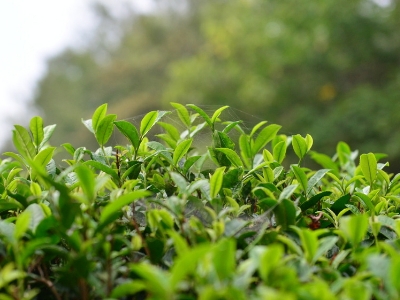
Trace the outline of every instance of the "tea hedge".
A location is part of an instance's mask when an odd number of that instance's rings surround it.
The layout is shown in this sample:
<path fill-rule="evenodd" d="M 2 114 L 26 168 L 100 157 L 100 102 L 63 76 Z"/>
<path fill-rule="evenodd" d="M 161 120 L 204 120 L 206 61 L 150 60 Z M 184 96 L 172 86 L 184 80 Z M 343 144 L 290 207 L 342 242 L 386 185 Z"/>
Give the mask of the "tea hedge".
<path fill-rule="evenodd" d="M 359 154 L 343 142 L 339 142 L 333 157 L 312 150 L 313 138 L 309 136 L 280 134 L 281 126 L 263 121 L 248 130 L 239 120 L 222 121 L 226 105 L 209 114 L 197 106 L 172 103 L 172 111 L 153 111 L 146 114 L 136 126 L 128 120 L 117 120 L 117 115 L 107 114 L 107 104 L 98 107 L 91 119 L 82 121 L 100 145 L 96 151 L 66 143 L 57 148 L 48 143 L 57 125 L 44 126 L 41 117 L 32 118 L 28 128 L 15 124 L 13 139 L 16 152 L 4 152 L 0 166 L 0 299 L 278 299 L 398 299 L 400 295 L 400 232 L 399 211 L 400 176 L 385 172 L 385 155 L 378 153 Z M 311 158 L 321 169 L 310 169 L 307 165 Z M 106 146 L 117 140 L 119 134 L 125 140 L 115 146 Z M 60 163 L 54 160 L 55 153 L 65 155 Z M 293 164 L 287 156 L 291 152 L 297 159 Z M 173 112 L 178 120 L 168 117 Z"/>

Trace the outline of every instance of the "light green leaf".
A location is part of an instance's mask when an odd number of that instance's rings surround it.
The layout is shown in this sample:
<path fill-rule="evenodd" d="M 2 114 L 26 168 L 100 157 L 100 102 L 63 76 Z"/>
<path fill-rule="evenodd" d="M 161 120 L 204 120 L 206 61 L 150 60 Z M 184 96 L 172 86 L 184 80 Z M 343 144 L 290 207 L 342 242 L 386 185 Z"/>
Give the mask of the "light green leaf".
<path fill-rule="evenodd" d="M 260 133 L 257 136 L 252 147 L 252 154 L 254 155 L 258 153 L 264 146 L 274 138 L 279 130 L 280 130 L 281 126 L 276 124 L 271 124 L 262 129 Z"/>
<path fill-rule="evenodd" d="M 175 184 L 178 188 L 181 193 L 186 192 L 188 184 L 184 177 L 178 173 L 174 172 L 170 172 L 171 179 L 172 179 Z"/>
<path fill-rule="evenodd" d="M 25 211 L 28 211 L 30 214 L 30 218 L 29 229 L 33 232 L 35 233 L 37 227 L 40 223 L 46 216 L 42 208 L 39 204 L 35 203 L 32 203 L 27 207 Z"/>
<path fill-rule="evenodd" d="M 294 134 L 292 141 L 292 145 L 295 153 L 299 158 L 301 161 L 307 153 L 308 152 L 308 148 L 306 140 L 299 134 L 295 135 Z"/>
<path fill-rule="evenodd" d="M 351 243 L 352 243 L 353 247 L 357 247 L 359 243 L 363 240 L 367 232 L 368 226 L 368 219 L 367 215 L 361 214 L 359 215 L 343 216 L 340 220 L 339 228 L 340 228 Z"/>
<path fill-rule="evenodd" d="M 96 161 L 92 160 L 88 160 L 83 163 L 83 165 L 92 166 L 97 169 L 109 175 L 117 182 L 119 181 L 118 173 L 108 166 Z"/>
<path fill-rule="evenodd" d="M 56 127 L 56 124 L 52 124 L 54 125 L 49 125 L 45 127 L 44 128 L 44 135 L 43 140 L 42 140 L 40 145 L 39 146 L 39 150 L 45 146 L 45 145 L 51 137 Z"/>
<path fill-rule="evenodd" d="M 98 141 L 99 145 L 103 147 L 108 141 L 112 134 L 114 126 L 114 122 L 117 116 L 115 114 L 111 114 L 102 118 L 95 131 L 96 140 Z"/>
<path fill-rule="evenodd" d="M 79 179 L 80 183 L 80 185 L 86 197 L 89 201 L 93 201 L 95 197 L 95 180 L 93 172 L 86 166 L 85 165 L 81 165 L 75 169 L 75 173 L 76 173 Z"/>
<path fill-rule="evenodd" d="M 224 153 L 231 163 L 232 163 L 237 167 L 242 167 L 243 165 L 243 164 L 240 158 L 237 153 L 233 150 L 226 148 L 215 148 L 214 150 L 220 151 L 220 152 Z"/>
<path fill-rule="evenodd" d="M 97 131 L 97 129 L 100 124 L 102 120 L 106 115 L 107 111 L 107 107 L 108 107 L 107 103 L 105 103 L 97 108 L 94 113 L 92 117 L 92 127 L 96 133 Z"/>
<path fill-rule="evenodd" d="M 292 196 L 298 186 L 298 184 L 293 184 L 288 186 L 283 189 L 279 196 L 279 200 L 288 199 Z"/>
<path fill-rule="evenodd" d="M 94 134 L 95 134 L 95 131 L 92 124 L 92 119 L 88 119 L 88 120 L 81 119 L 82 122 L 88 130 Z"/>
<path fill-rule="evenodd" d="M 308 229 L 301 229 L 297 227 L 292 227 L 298 234 L 300 238 L 301 242 L 301 245 L 304 251 L 304 255 L 306 259 L 309 263 L 312 263 L 317 252 L 318 246 L 318 241 L 317 236 L 315 232 Z"/>
<path fill-rule="evenodd" d="M 257 130 L 267 123 L 267 121 L 262 121 L 260 122 L 254 126 L 250 134 L 250 138 L 251 137 L 257 132 Z"/>
<path fill-rule="evenodd" d="M 273 149 L 273 156 L 276 161 L 280 164 L 281 164 L 286 155 L 286 151 L 287 147 L 286 145 L 286 141 L 282 141 L 278 143 L 277 143 Z"/>
<path fill-rule="evenodd" d="M 145 290 L 146 286 L 146 285 L 143 281 L 139 280 L 134 280 L 128 279 L 130 280 L 125 281 L 122 283 L 117 285 L 112 291 L 110 296 L 116 299 L 120 299 L 127 298 L 127 296 L 136 294 L 137 293 L 143 290 Z"/>
<path fill-rule="evenodd" d="M 224 110 L 230 107 L 228 106 L 224 106 L 216 110 L 211 118 L 211 121 L 213 125 L 214 125 L 217 119 L 223 111 Z"/>
<path fill-rule="evenodd" d="M 32 134 L 33 138 L 33 143 L 37 146 L 35 147 L 39 147 L 44 137 L 43 123 L 43 119 L 37 115 L 30 120 L 30 130 Z"/>
<path fill-rule="evenodd" d="M 300 184 L 304 192 L 308 192 L 307 191 L 308 182 L 307 177 L 305 173 L 300 167 L 294 165 L 293 164 L 292 169 L 297 180 Z"/>
<path fill-rule="evenodd" d="M 340 141 L 342 142 L 339 142 L 336 149 L 340 164 L 342 166 L 346 164 L 350 158 L 351 152 L 351 150 L 347 143 Z"/>
<path fill-rule="evenodd" d="M 313 139 L 311 135 L 307 134 L 305 138 L 305 140 L 307 147 L 307 153 L 310 150 L 313 144 Z"/>
<path fill-rule="evenodd" d="M 17 220 L 15 224 L 14 237 L 17 241 L 18 240 L 23 237 L 23 236 L 28 229 L 29 229 L 29 225 L 31 220 L 31 212 L 27 210 L 26 210 L 19 215 L 18 214 Z"/>
<path fill-rule="evenodd" d="M 163 271 L 159 268 L 153 265 L 146 263 L 142 263 L 138 264 L 131 264 L 130 269 L 140 277 L 146 283 L 146 287 L 147 291 L 151 292 L 153 299 L 172 299 L 172 293 L 171 289 L 170 278 L 167 273 Z"/>
<path fill-rule="evenodd" d="M 140 139 L 139 134 L 136 128 L 132 123 L 123 120 L 121 121 L 115 121 L 114 123 L 120 132 L 130 141 L 132 145 L 136 150 L 139 146 Z"/>
<path fill-rule="evenodd" d="M 28 131 L 23 127 L 19 125 L 14 125 L 15 129 L 13 131 L 13 141 L 14 145 L 19 152 L 23 157 L 32 159 L 36 155 L 36 151 L 34 146 L 31 140 L 31 137 Z"/>
<path fill-rule="evenodd" d="M 276 218 L 276 221 L 278 225 L 282 227 L 282 229 L 286 230 L 290 226 L 295 224 L 296 218 L 296 209 L 292 201 L 291 201 L 287 199 L 282 199 L 274 209 L 273 211 Z"/>
<path fill-rule="evenodd" d="M 337 164 L 328 156 L 326 154 L 322 154 L 314 151 L 311 151 L 310 154 L 312 159 L 320 165 L 326 169 L 330 169 L 332 170 L 331 172 L 337 176 L 339 176 L 339 172 Z"/>
<path fill-rule="evenodd" d="M 363 174 L 369 183 L 371 185 L 372 185 L 376 177 L 377 173 L 377 162 L 374 154 L 373 153 L 369 153 L 367 154 L 362 154 L 360 157 L 360 164 Z"/>
<path fill-rule="evenodd" d="M 217 168 L 214 173 L 210 178 L 210 195 L 211 199 L 216 198 L 222 186 L 224 173 L 226 167 L 219 167 L 221 168 Z"/>
<path fill-rule="evenodd" d="M 191 108 L 197 112 L 206 122 L 211 129 L 214 130 L 213 123 L 211 119 L 202 109 L 197 106 L 193 104 L 187 104 L 187 106 Z"/>
<path fill-rule="evenodd" d="M 193 139 L 187 139 L 189 140 L 184 140 L 178 144 L 173 154 L 173 164 L 176 166 L 181 159 L 187 154 L 191 146 Z"/>
<path fill-rule="evenodd" d="M 151 111 L 144 116 L 141 122 L 140 129 L 140 133 L 142 137 L 146 135 L 151 129 L 155 124 L 158 116 L 158 111 Z"/>
<path fill-rule="evenodd" d="M 317 183 L 324 177 L 327 172 L 332 171 L 328 169 L 319 169 L 308 181 L 308 185 L 306 193 L 308 195 L 312 190 Z"/>
<path fill-rule="evenodd" d="M 369 196 L 359 192 L 355 192 L 354 195 L 360 199 L 369 210 L 372 217 L 373 216 L 375 215 L 375 208 Z"/>
<path fill-rule="evenodd" d="M 111 223 L 118 218 L 121 211 L 124 206 L 128 205 L 137 200 L 144 197 L 151 195 L 150 191 L 141 190 L 137 190 L 124 195 L 114 200 L 105 206 L 101 214 L 100 219 L 100 223 L 101 227 L 106 226 Z"/>
<path fill-rule="evenodd" d="M 236 260 L 235 256 L 236 252 L 236 239 L 228 239 L 226 238 L 219 241 L 217 245 L 212 250 L 213 262 L 213 266 L 218 276 L 221 281 L 226 280 L 231 277 L 235 270 Z"/>
<path fill-rule="evenodd" d="M 164 128 L 169 137 L 173 139 L 176 143 L 180 138 L 180 134 L 179 131 L 176 127 L 171 124 L 163 122 L 158 122 L 158 126 L 159 125 Z"/>
<path fill-rule="evenodd" d="M 170 104 L 176 109 L 179 117 L 182 122 L 186 127 L 190 127 L 191 124 L 190 117 L 189 113 L 185 106 L 181 105 L 183 104 L 171 102 Z"/>
<path fill-rule="evenodd" d="M 49 163 L 53 156 L 54 152 L 56 148 L 54 147 L 49 147 L 40 151 L 34 158 L 34 162 L 40 166 L 44 167 Z"/>

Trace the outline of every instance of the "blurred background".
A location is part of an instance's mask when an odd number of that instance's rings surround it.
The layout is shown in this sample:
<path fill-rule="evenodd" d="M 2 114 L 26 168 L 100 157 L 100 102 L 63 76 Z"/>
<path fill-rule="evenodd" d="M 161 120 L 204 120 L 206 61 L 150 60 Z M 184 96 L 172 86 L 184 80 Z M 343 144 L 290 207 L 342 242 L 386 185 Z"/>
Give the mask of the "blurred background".
<path fill-rule="evenodd" d="M 18 94 L 3 96 L 0 91 L 4 128 L 13 123 L 27 124 L 31 115 L 42 115 L 46 125 L 57 123 L 57 129 L 50 143 L 56 146 L 68 141 L 74 146 L 96 147 L 95 140 L 79 120 L 90 118 L 95 108 L 104 103 L 109 103 L 109 113 L 116 113 L 119 119 L 129 119 L 155 109 L 170 109 L 169 102 L 194 103 L 204 107 L 230 105 L 246 122 L 255 123 L 262 119 L 282 125 L 284 133 L 310 133 L 314 139 L 314 150 L 333 156 L 338 141 L 345 141 L 353 148 L 365 152 L 389 153 L 390 170 L 400 172 L 400 0 L 332 0 L 299 2 L 294 0 L 162 0 L 111 1 L 76 1 L 77 6 L 65 15 L 71 23 L 71 34 L 45 55 L 46 60 L 31 83 L 22 82 Z M 45 32 L 50 28 L 56 28 L 62 13 L 56 7 L 60 2 L 37 13 L 34 22 L 43 15 L 54 14 L 34 44 L 59 38 L 57 31 L 54 36 Z M 14 64 L 14 71 L 22 73 L 30 48 L 24 47 L 18 58 L 18 65 Z M 2 47 L 11 49 L 14 41 L 20 38 L 10 25 L 6 30 L 10 37 L 2 41 Z M 11 130 L 2 130 L 3 150 L 11 145 L 8 141 Z M 11 58 L 1 55 L 1 59 L 8 62 Z M 24 22 L 13 15 L 8 17 Z M 2 74 L 6 79 L 10 74 Z"/>

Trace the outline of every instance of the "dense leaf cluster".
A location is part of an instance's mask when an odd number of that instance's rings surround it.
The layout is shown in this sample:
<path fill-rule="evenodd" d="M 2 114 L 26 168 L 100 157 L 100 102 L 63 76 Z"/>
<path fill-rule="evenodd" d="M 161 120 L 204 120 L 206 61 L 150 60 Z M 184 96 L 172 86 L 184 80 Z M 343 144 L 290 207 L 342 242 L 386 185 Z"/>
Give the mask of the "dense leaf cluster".
<path fill-rule="evenodd" d="M 61 146 L 68 154 L 64 167 L 57 166 L 53 158 L 58 149 L 48 144 L 56 125 L 44 126 L 41 117 L 32 118 L 29 129 L 16 125 L 12 136 L 17 152 L 6 152 L 0 166 L 0 299 L 317 299 L 398 299 L 400 295 L 399 275 L 400 269 L 399 175 L 389 174 L 383 170 L 387 164 L 379 162 L 385 155 L 371 153 L 359 155 L 343 142 L 338 143 L 334 157 L 312 151 L 313 139 L 309 136 L 279 134 L 280 126 L 262 121 L 248 131 L 236 120 L 223 122 L 221 116 L 228 107 L 220 107 L 210 116 L 198 106 L 171 103 L 180 123 L 165 122 L 171 111 L 152 111 L 143 116 L 138 126 L 107 113 L 107 104 L 98 107 L 91 118 L 82 122 L 93 134 L 100 147 L 95 151 L 65 143 Z M 124 135 L 127 145 L 107 146 L 112 135 Z M 313 171 L 306 167 L 304 161 L 309 156 L 323 168 Z M 297 163 L 287 164 L 286 151 L 292 151 L 298 159 Z M 199 142 L 202 133 L 210 137 L 209 145 Z M 152 136 L 156 128 L 161 130 Z"/>

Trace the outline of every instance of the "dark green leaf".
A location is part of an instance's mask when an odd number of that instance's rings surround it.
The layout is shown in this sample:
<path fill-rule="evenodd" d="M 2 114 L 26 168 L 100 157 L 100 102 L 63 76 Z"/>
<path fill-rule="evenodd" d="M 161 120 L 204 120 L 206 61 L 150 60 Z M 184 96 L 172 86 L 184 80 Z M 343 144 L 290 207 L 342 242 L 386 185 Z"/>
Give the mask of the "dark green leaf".
<path fill-rule="evenodd" d="M 335 201 L 334 203 L 330 208 L 336 215 L 340 213 L 340 212 L 346 208 L 346 204 L 349 204 L 350 198 L 351 200 L 351 196 L 350 194 L 346 194 Z"/>
<path fill-rule="evenodd" d="M 320 193 L 316 195 L 315 195 L 309 199 L 309 200 L 305 202 L 300 205 L 301 210 L 304 212 L 308 209 L 313 207 L 314 206 L 324 197 L 328 196 L 332 194 L 333 193 L 329 191 L 325 191 Z"/>

